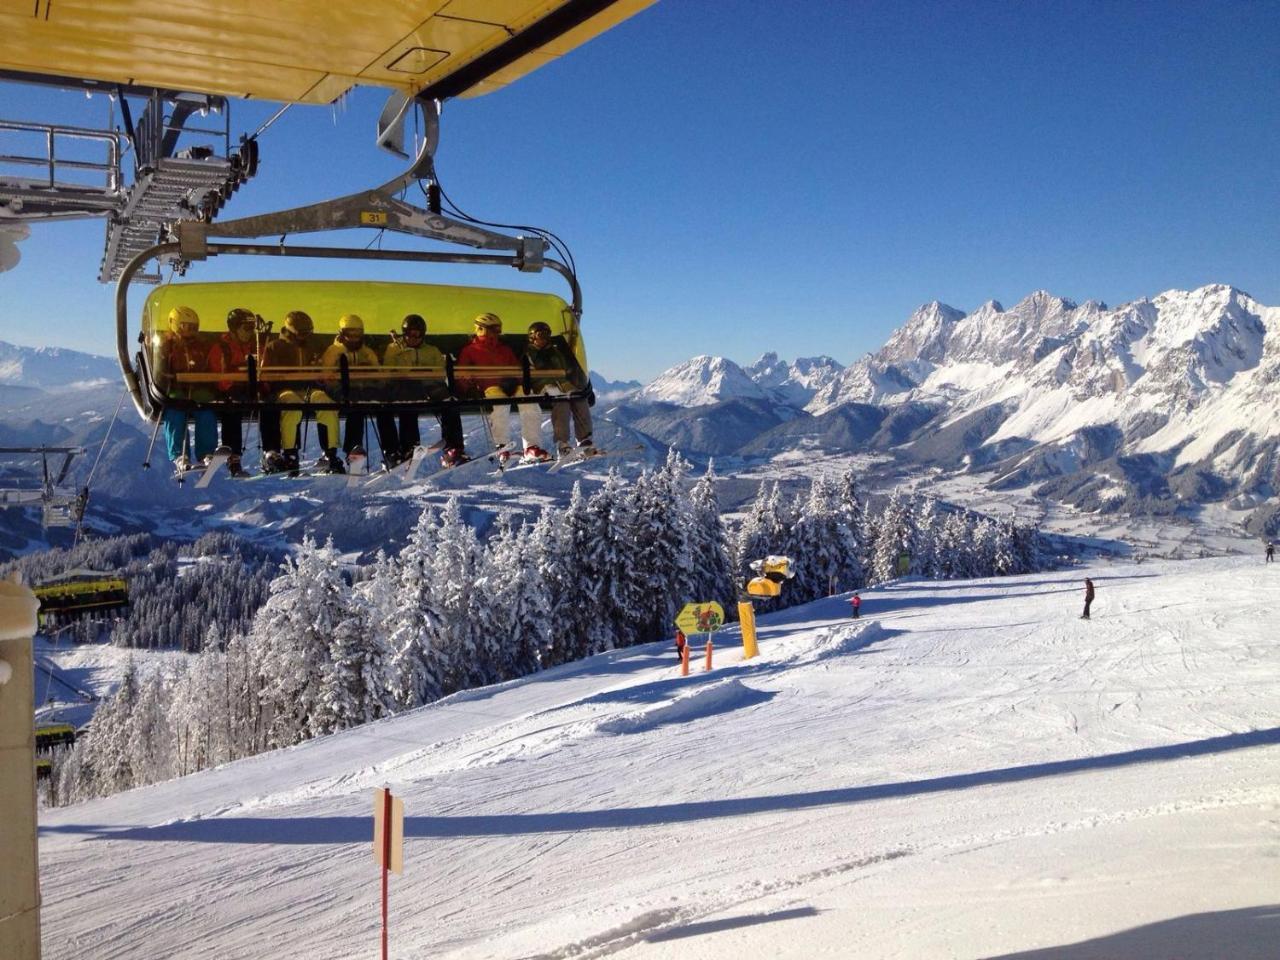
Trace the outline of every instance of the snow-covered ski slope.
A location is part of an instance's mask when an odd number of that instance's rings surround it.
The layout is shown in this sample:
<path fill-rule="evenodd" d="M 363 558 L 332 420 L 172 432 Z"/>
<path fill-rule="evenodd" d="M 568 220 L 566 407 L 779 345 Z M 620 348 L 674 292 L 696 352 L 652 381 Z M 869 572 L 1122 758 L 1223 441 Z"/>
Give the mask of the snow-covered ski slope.
<path fill-rule="evenodd" d="M 980 957 L 1275 958 L 1280 947 L 1280 570 L 1258 558 L 1117 565 L 985 581 L 900 583 L 864 593 L 864 620 L 853 624 L 840 597 L 762 618 L 762 657 L 743 663 L 735 630 L 719 634 L 714 671 L 680 678 L 671 647 L 658 644 L 604 655 L 529 679 L 456 696 L 408 715 L 185 779 L 42 815 L 41 852 L 47 958 L 345 958 L 377 956 L 379 878 L 370 851 L 371 788 L 387 783 L 406 801 L 405 875 L 391 878 L 392 955 L 401 958 L 976 958 Z M 1078 620 L 1085 574 L 1099 587 L 1092 622 Z"/>

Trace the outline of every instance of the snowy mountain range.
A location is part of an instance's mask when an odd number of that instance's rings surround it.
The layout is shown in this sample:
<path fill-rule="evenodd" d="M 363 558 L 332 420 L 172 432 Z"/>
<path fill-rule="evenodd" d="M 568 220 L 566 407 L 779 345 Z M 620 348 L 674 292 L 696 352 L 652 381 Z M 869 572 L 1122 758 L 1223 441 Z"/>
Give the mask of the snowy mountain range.
<path fill-rule="evenodd" d="M 0 385 L 8 385 L 49 389 L 100 383 L 109 380 L 118 381 L 120 375 L 117 363 L 112 359 L 72 350 L 54 347 L 26 348 L 0 341 Z"/>
<path fill-rule="evenodd" d="M 695 408 L 690 414 L 714 422 L 717 407 L 764 400 L 793 407 L 794 415 L 761 422 L 755 437 L 733 436 L 740 448 L 780 450 L 764 435 L 785 420 L 787 434 L 806 433 L 818 449 L 830 450 L 832 413 L 847 427 L 851 410 L 859 409 L 866 429 L 851 432 L 841 427 L 849 443 L 891 451 L 905 459 L 946 468 L 990 468 L 1001 485 L 1041 484 L 1043 491 L 1091 509 L 1120 505 L 1146 505 L 1235 498 L 1234 505 L 1246 508 L 1274 495 L 1280 479 L 1280 308 L 1265 306 L 1234 287 L 1215 284 L 1191 291 L 1173 290 L 1111 309 L 1096 300 L 1080 304 L 1039 290 L 1008 309 L 991 300 L 969 314 L 935 301 L 918 308 L 881 349 L 844 368 L 826 356 L 783 363 L 772 353 L 745 368 L 719 357 L 698 357 L 670 369 L 637 394 L 636 401 Z M 890 417 L 899 421 L 900 429 L 878 437 Z M 668 434 L 680 414 L 664 410 Z"/>
<path fill-rule="evenodd" d="M 1080 304 L 1039 290 L 1008 308 L 992 300 L 968 314 L 936 301 L 921 306 L 878 350 L 845 367 L 826 356 L 785 361 L 772 352 L 743 367 L 724 357 L 698 356 L 676 365 L 647 385 L 594 377 L 598 438 L 610 445 L 672 446 L 696 461 L 715 456 L 722 472 L 803 457 L 874 453 L 899 476 L 977 472 L 991 490 L 1021 490 L 1088 510 L 1172 514 L 1215 501 L 1235 510 L 1250 533 L 1276 534 L 1280 516 L 1274 497 L 1280 489 L 1280 308 L 1265 306 L 1235 287 L 1213 285 L 1190 291 L 1174 290 L 1112 308 L 1096 300 Z M 95 444 L 104 436 L 121 389 L 113 361 L 67 350 L 36 350 L 0 343 L 0 445 Z M 125 403 L 95 485 L 105 494 L 158 506 L 189 501 L 160 470 L 139 475 L 136 468 L 146 457 L 149 430 Z M 287 524 L 287 511 L 264 500 L 259 508 L 238 507 L 241 513 Z"/>

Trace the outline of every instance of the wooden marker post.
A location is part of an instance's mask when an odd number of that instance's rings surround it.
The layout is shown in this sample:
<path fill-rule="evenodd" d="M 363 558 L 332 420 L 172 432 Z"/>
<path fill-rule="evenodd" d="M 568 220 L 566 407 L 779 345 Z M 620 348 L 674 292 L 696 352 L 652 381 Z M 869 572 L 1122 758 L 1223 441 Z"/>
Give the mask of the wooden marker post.
<path fill-rule="evenodd" d="M 390 788 L 374 789 L 374 832 L 373 845 L 375 862 L 381 866 L 381 914 L 382 918 L 381 949 L 382 960 L 388 960 L 388 872 L 403 873 L 403 801 L 399 798 L 393 798 Z"/>
<path fill-rule="evenodd" d="M 681 676 L 689 676 L 689 648 L 687 643 L 681 648 Z"/>

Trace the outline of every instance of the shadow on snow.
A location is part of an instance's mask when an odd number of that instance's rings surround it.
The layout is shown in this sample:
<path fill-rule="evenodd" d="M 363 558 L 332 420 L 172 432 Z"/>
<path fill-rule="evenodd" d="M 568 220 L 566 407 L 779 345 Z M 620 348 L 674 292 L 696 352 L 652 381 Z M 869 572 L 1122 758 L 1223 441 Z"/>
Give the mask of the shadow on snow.
<path fill-rule="evenodd" d="M 938 793 L 1224 753 L 1242 749 L 1280 745 L 1280 726 L 1178 744 L 1129 750 L 1100 756 L 1055 761 L 904 782 L 857 786 L 808 792 L 596 810 L 451 816 L 405 816 L 405 837 L 438 838 L 505 836 L 641 827 L 808 809 Z M 126 828 L 89 824 L 40 827 L 41 834 L 63 833 L 118 840 L 266 844 L 319 844 L 368 843 L 371 836 L 371 817 L 255 818 L 220 818 L 179 822 L 152 827 Z"/>

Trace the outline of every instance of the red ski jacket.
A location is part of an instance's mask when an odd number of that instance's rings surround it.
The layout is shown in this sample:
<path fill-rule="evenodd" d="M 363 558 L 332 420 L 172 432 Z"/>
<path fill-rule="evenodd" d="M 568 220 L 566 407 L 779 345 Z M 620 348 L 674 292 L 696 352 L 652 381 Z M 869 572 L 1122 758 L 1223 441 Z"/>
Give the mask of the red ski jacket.
<path fill-rule="evenodd" d="M 232 334 L 226 333 L 211 347 L 208 357 L 208 369 L 212 372 L 238 372 L 246 369 L 249 356 L 253 355 L 254 341 L 242 342 Z M 232 391 L 233 387 L 238 387 L 240 391 L 245 391 L 248 385 L 228 380 L 217 381 L 217 389 L 224 394 Z"/>
<path fill-rule="evenodd" d="M 496 338 L 485 338 L 475 337 L 464 346 L 458 356 L 457 367 L 474 366 L 499 366 L 520 367 L 520 362 L 511 348 Z M 472 377 L 459 377 L 459 383 L 464 390 L 477 388 L 481 391 L 492 386 L 499 385 L 509 392 L 513 392 L 517 382 L 515 376 L 482 376 Z"/>

